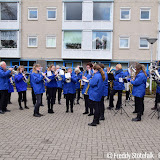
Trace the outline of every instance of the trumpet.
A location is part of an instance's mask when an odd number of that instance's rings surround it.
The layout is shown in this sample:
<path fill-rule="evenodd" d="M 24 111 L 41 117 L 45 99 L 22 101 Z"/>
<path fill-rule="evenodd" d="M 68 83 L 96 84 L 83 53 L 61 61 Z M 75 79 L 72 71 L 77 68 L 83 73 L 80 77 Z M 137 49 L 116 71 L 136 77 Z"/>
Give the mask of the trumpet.
<path fill-rule="evenodd" d="M 45 74 L 44 78 L 46 79 L 47 83 L 51 82 L 51 78 L 50 80 Z M 44 72 L 39 72 L 42 74 Z"/>
<path fill-rule="evenodd" d="M 23 77 L 25 78 L 23 80 L 26 84 L 28 81 L 28 80 L 26 76 L 26 73 L 23 73 Z"/>
<path fill-rule="evenodd" d="M 66 80 L 65 79 L 66 83 L 70 83 L 71 81 L 71 74 L 69 73 L 67 73 L 65 74 Z"/>

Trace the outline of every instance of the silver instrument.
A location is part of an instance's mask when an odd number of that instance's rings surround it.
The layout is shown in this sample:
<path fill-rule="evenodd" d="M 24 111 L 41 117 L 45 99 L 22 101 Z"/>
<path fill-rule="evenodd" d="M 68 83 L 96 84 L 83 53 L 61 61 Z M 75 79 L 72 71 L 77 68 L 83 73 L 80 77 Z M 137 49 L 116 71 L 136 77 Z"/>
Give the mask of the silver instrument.
<path fill-rule="evenodd" d="M 69 73 L 67 73 L 65 74 L 66 80 L 65 79 L 66 83 L 70 83 L 71 81 L 71 74 Z"/>
<path fill-rule="evenodd" d="M 46 79 L 47 83 L 51 82 L 51 78 L 50 80 L 45 74 L 44 78 Z M 43 72 L 40 71 L 41 75 Z"/>

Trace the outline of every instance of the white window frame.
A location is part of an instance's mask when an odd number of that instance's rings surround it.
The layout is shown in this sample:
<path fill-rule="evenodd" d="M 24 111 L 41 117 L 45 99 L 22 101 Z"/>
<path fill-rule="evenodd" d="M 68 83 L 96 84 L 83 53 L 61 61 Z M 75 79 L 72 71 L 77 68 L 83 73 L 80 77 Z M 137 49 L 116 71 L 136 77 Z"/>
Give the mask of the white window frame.
<path fill-rule="evenodd" d="M 38 8 L 36 7 L 28 7 L 28 20 L 37 21 L 38 19 Z M 30 10 L 36 10 L 37 12 L 37 18 L 30 18 Z"/>
<path fill-rule="evenodd" d="M 46 48 L 56 48 L 56 43 L 57 43 L 56 36 L 54 35 L 47 35 L 46 38 Z M 47 46 L 47 41 L 48 37 L 54 37 L 55 39 L 55 46 L 53 47 L 51 47 Z"/>
<path fill-rule="evenodd" d="M 140 8 L 140 20 L 143 21 L 150 21 L 151 19 L 151 8 L 149 7 L 144 7 Z M 142 19 L 141 16 L 141 12 L 143 11 L 149 11 L 149 19 Z"/>
<path fill-rule="evenodd" d="M 51 21 L 57 20 L 57 8 L 55 7 L 47 7 L 47 20 L 53 20 Z M 56 12 L 56 17 L 54 18 L 48 18 L 48 11 L 51 10 L 52 10 Z"/>
<path fill-rule="evenodd" d="M 119 36 L 119 48 L 122 49 L 129 49 L 130 47 L 130 37 L 128 36 Z M 128 41 L 128 47 L 121 47 L 120 44 L 120 40 L 123 39 L 127 39 Z"/>
<path fill-rule="evenodd" d="M 149 50 L 149 41 L 148 43 L 148 47 L 142 47 L 140 46 L 141 42 L 140 44 L 142 38 L 143 39 L 147 39 L 149 37 L 140 37 L 139 40 L 139 49 L 144 50 L 142 49 L 147 50 Z"/>
<path fill-rule="evenodd" d="M 127 21 L 131 20 L 131 8 L 129 7 L 121 7 L 120 10 L 120 20 L 123 21 Z M 129 11 L 129 19 L 122 19 L 121 17 L 122 13 L 121 15 L 122 11 L 123 10 Z"/>
<path fill-rule="evenodd" d="M 28 47 L 31 48 L 37 48 L 38 46 L 38 36 L 28 36 Z M 36 46 L 30 46 L 29 43 L 29 39 L 31 38 L 36 38 Z"/>

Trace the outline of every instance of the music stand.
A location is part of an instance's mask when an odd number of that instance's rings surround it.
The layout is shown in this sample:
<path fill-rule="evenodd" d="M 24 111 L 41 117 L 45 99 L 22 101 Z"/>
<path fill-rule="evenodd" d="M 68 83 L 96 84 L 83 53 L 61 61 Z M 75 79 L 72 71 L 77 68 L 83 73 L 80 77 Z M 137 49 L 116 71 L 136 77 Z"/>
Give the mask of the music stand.
<path fill-rule="evenodd" d="M 123 112 L 129 117 L 128 113 L 127 113 L 123 107 L 123 103 L 120 108 L 120 109 L 115 112 L 114 117 L 117 113 L 118 115 L 119 110 L 120 112 L 120 113 L 122 116 Z"/>
<path fill-rule="evenodd" d="M 151 112 L 148 116 L 149 118 L 152 114 L 151 120 L 155 115 L 156 117 L 156 112 L 158 116 L 158 120 L 160 117 L 160 108 L 158 104 L 157 105 L 157 109 Z"/>

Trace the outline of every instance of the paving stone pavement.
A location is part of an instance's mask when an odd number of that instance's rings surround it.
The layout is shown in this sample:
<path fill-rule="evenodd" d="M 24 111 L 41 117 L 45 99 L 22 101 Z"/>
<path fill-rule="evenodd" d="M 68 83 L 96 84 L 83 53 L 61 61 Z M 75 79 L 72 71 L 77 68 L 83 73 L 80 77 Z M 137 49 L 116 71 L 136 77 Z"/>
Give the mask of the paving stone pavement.
<path fill-rule="evenodd" d="M 131 155 L 134 153 L 145 153 L 152 153 L 155 157 L 151 159 L 158 159 L 158 154 L 160 151 L 160 121 L 155 117 L 152 119 L 147 116 L 151 112 L 150 108 L 153 107 L 154 102 L 149 98 L 145 98 L 145 111 L 141 122 L 132 122 L 131 119 L 136 116 L 132 114 L 133 108 L 128 105 L 124 107 L 129 115 L 129 119 L 125 114 L 118 114 L 114 116 L 114 112 L 106 110 L 105 113 L 106 120 L 102 122 L 96 127 L 91 127 L 87 124 L 92 121 L 93 117 L 89 117 L 82 114 L 84 111 L 84 101 L 80 100 L 80 105 L 74 105 L 74 113 L 65 113 L 65 99 L 62 99 L 62 105 L 55 104 L 54 108 L 55 114 L 48 114 L 45 95 L 44 94 L 43 101 L 45 106 L 40 108 L 40 112 L 46 116 L 39 118 L 33 117 L 33 107 L 31 99 L 31 91 L 27 91 L 28 104 L 29 110 L 24 110 L 22 111 L 18 109 L 17 94 L 16 92 L 12 94 L 12 104 L 7 107 L 12 111 L 0 116 L 0 160 L 29 160 L 33 159 L 52 160 L 95 160 L 118 159 L 115 154 L 119 155 L 123 153 Z M 105 106 L 108 107 L 108 101 L 105 101 Z M 134 159 L 143 159 L 138 157 Z M 117 98 L 115 97 L 115 103 Z M 124 157 L 119 159 L 125 159 Z"/>

